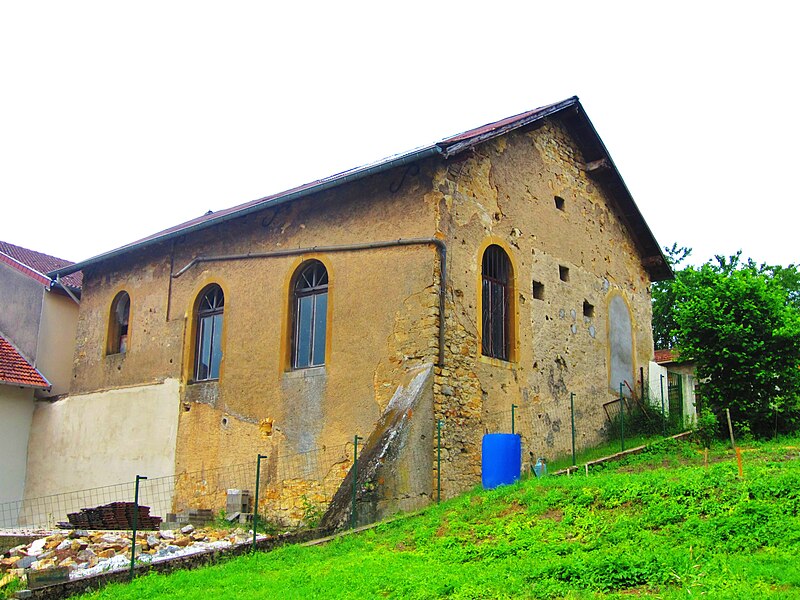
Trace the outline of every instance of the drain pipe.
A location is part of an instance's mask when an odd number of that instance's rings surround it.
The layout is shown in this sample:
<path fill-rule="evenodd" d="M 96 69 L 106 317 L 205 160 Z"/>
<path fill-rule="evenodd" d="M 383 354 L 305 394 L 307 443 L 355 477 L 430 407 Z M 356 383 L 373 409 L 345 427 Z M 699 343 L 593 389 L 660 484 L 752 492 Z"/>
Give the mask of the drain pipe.
<path fill-rule="evenodd" d="M 80 305 L 80 301 L 70 289 L 66 285 L 61 282 L 60 278 L 57 274 L 55 282 L 76 304 Z"/>
<path fill-rule="evenodd" d="M 434 245 L 438 252 L 440 264 L 439 309 L 438 354 L 438 367 L 444 367 L 445 331 L 445 307 L 447 275 L 446 270 L 447 247 L 443 240 L 435 237 L 428 238 L 412 238 L 353 244 L 326 246 L 318 246 L 271 251 L 269 252 L 195 257 L 171 277 L 178 278 L 194 266 L 201 263 L 266 258 L 292 256 L 313 253 L 326 253 L 356 251 L 405 246 L 424 245 Z"/>

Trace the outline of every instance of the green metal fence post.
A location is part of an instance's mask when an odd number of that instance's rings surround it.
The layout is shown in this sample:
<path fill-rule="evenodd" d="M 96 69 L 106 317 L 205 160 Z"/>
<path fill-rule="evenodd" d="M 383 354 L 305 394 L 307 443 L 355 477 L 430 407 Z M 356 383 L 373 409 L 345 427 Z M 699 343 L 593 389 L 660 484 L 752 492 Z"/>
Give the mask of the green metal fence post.
<path fill-rule="evenodd" d="M 147 480 L 145 476 L 136 475 L 135 486 L 135 490 L 134 507 L 132 527 L 131 551 L 130 568 L 130 580 L 134 578 L 136 539 L 138 514 L 139 498 L 139 484 L 141 480 Z"/>
<path fill-rule="evenodd" d="M 255 490 L 255 500 L 253 516 L 253 531 L 252 552 L 256 551 L 257 528 L 258 522 L 258 507 L 259 499 L 260 477 L 260 464 L 262 459 L 267 459 L 266 455 L 257 454 L 257 466 Z"/>
<path fill-rule="evenodd" d="M 351 528 L 355 528 L 356 524 L 356 512 L 357 490 L 358 464 L 358 442 L 361 438 L 356 434 L 354 437 L 354 451 L 353 474 L 352 499 L 351 516 Z"/>
<path fill-rule="evenodd" d="M 443 423 L 441 419 L 437 421 L 437 503 L 441 501 L 441 430 Z"/>
<path fill-rule="evenodd" d="M 661 407 L 663 434 L 666 435 L 667 431 L 667 423 L 665 413 L 664 388 L 663 384 L 664 382 L 664 375 L 661 373 L 660 378 Z"/>
<path fill-rule="evenodd" d="M 517 407 L 517 405 L 512 403 L 511 408 L 511 433 L 514 434 L 515 432 L 515 410 Z"/>
<path fill-rule="evenodd" d="M 620 386 L 620 416 L 621 438 L 621 451 L 625 451 L 625 434 L 624 430 L 625 408 L 623 392 L 623 384 L 621 381 Z"/>
<path fill-rule="evenodd" d="M 576 466 L 576 458 L 575 435 L 575 429 L 574 406 L 574 401 L 575 393 L 570 393 L 571 424 L 572 454 L 572 466 Z"/>

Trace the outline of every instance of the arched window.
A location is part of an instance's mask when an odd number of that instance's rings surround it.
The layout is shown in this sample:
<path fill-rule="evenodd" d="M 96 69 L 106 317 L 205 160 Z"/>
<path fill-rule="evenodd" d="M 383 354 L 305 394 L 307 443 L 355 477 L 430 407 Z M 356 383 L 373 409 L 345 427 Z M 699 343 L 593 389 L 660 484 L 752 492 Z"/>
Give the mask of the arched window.
<path fill-rule="evenodd" d="M 115 297 L 112 303 L 109 324 L 107 354 L 124 354 L 127 350 L 128 333 L 130 312 L 130 298 L 127 292 L 121 291 Z"/>
<path fill-rule="evenodd" d="M 327 312 L 328 274 L 326 268 L 321 262 L 313 260 L 302 265 L 294 283 L 293 296 L 293 325 L 292 368 L 299 369 L 324 365 L 325 360 Z"/>
<path fill-rule="evenodd" d="M 510 297 L 511 263 L 506 253 L 499 245 L 490 245 L 484 253 L 482 261 L 482 354 L 486 356 L 509 361 L 510 349 Z"/>
<path fill-rule="evenodd" d="M 221 339 L 223 324 L 224 296 L 223 292 L 219 285 L 213 284 L 205 289 L 201 294 L 198 301 L 196 312 L 196 336 L 194 380 L 199 381 L 218 379 L 219 375 L 222 356 Z"/>

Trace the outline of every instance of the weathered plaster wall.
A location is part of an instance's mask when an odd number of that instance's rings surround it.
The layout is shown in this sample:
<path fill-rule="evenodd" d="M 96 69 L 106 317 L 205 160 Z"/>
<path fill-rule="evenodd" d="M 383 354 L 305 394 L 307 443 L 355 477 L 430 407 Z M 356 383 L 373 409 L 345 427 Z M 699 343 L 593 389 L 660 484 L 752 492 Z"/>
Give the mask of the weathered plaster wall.
<path fill-rule="evenodd" d="M 27 358 L 32 362 L 36 359 L 38 330 L 44 290 L 44 285 L 26 276 L 4 264 L 0 263 L 0 326 L 0 330 L 20 351 Z"/>
<path fill-rule="evenodd" d="M 36 358 L 36 368 L 40 370 L 51 384 L 53 388 L 48 392 L 39 392 L 38 396 L 53 396 L 65 394 L 69 391 L 72 378 L 72 357 L 74 349 L 78 315 L 78 306 L 71 298 L 56 292 L 49 291 L 44 293 L 38 339 L 38 352 Z"/>
<path fill-rule="evenodd" d="M 621 299 L 630 312 L 630 368 L 634 380 L 652 356 L 649 281 L 630 235 L 612 200 L 586 173 L 579 150 L 557 121 L 536 129 L 511 133 L 446 162 L 431 160 L 421 165 L 417 174 L 400 169 L 279 207 L 253 214 L 86 271 L 77 340 L 73 392 L 93 392 L 178 378 L 181 402 L 175 456 L 178 473 L 254 462 L 256 452 L 269 455 L 269 477 L 286 477 L 298 483 L 295 489 L 325 495 L 282 469 L 289 455 L 321 448 L 343 447 L 356 434 L 368 437 L 404 375 L 419 364 L 436 361 L 439 263 L 433 246 L 322 253 L 311 249 L 304 255 L 200 263 L 172 280 L 172 274 L 198 256 L 261 252 L 437 235 L 448 243 L 448 270 L 445 366 L 436 370 L 433 388 L 436 418 L 444 419 L 443 494 L 447 497 L 480 481 L 480 437 L 485 430 L 507 431 L 511 404 L 517 404 L 525 450 L 550 458 L 569 450 L 569 396 L 575 392 L 579 446 L 598 442 L 605 426 L 603 403 L 614 397 L 611 370 L 609 305 Z M 326 366 L 297 372 L 289 369 L 291 276 L 303 261 L 313 258 L 324 262 L 330 276 Z M 495 243 L 506 249 L 513 266 L 513 344 L 510 362 L 480 356 L 481 256 L 487 245 Z M 225 290 L 223 359 L 219 381 L 192 384 L 193 306 L 200 291 L 212 282 Z M 104 355 L 111 299 L 124 288 L 132 297 L 128 353 Z M 339 457 L 327 464 L 328 481 L 339 481 L 348 464 Z M 296 515 L 298 498 L 287 499 L 283 491 L 270 500 Z"/>
<path fill-rule="evenodd" d="M 54 402 L 36 402 L 28 448 L 28 475 L 25 487 L 25 499 L 132 481 L 137 474 L 153 478 L 173 475 L 179 408 L 179 381 L 170 378 L 161 384 L 124 388 L 97 393 L 73 395 Z M 118 498 L 127 501 L 131 498 Z"/>
<path fill-rule="evenodd" d="M 511 404 L 517 404 L 517 430 L 522 433 L 525 452 L 550 458 L 570 451 L 569 395 L 575 392 L 578 446 L 593 444 L 601 438 L 606 419 L 602 404 L 612 399 L 609 352 L 609 302 L 620 296 L 631 310 L 632 364 L 635 377 L 652 356 L 649 281 L 626 227 L 607 195 L 585 172 L 582 156 L 564 128 L 556 122 L 548 122 L 539 129 L 517 132 L 479 146 L 470 157 L 442 166 L 434 176 L 434 187 L 440 194 L 439 230 L 446 234 L 451 256 L 448 316 L 448 351 L 445 368 L 438 371 L 435 385 L 437 418 L 445 418 L 446 460 L 442 468 L 448 496 L 479 482 L 481 434 L 485 431 L 509 431 Z M 481 260 L 484 249 L 493 242 L 506 250 L 513 266 L 513 343 L 511 360 L 507 362 L 480 356 L 480 318 Z M 559 266 L 568 269 L 568 282 L 561 279 Z M 563 199 L 563 210 L 556 206 L 555 196 Z M 532 282 L 541 284 L 534 298 Z"/>
<path fill-rule="evenodd" d="M 257 452 L 280 457 L 346 444 L 356 434 L 368 436 L 404 374 L 416 365 L 431 361 L 437 354 L 438 258 L 434 245 L 362 250 L 202 263 L 170 281 L 170 276 L 199 255 L 225 255 L 433 236 L 435 199 L 430 197 L 429 169 L 412 176 L 401 169 L 334 191 L 246 217 L 110 263 L 85 273 L 76 348 L 73 393 L 97 393 L 128 385 L 143 385 L 171 378 L 180 379 L 181 404 L 176 450 L 176 473 L 254 462 Z M 304 260 L 314 258 L 324 262 L 329 274 L 327 347 L 325 367 L 293 371 L 289 367 L 291 277 Z M 219 381 L 191 383 L 194 338 L 192 312 L 198 293 L 210 283 L 219 283 L 225 294 L 222 367 Z M 105 356 L 108 317 L 113 297 L 124 288 L 131 296 L 128 352 Z M 278 463 L 270 473 L 284 473 Z M 334 463 L 319 468 L 337 471 Z"/>
<path fill-rule="evenodd" d="M 26 474 L 26 464 L 28 440 L 34 409 L 33 390 L 5 385 L 0 385 L 0 452 L 2 459 L 2 468 L 0 468 L 0 503 L 21 500 L 23 496 Z"/>

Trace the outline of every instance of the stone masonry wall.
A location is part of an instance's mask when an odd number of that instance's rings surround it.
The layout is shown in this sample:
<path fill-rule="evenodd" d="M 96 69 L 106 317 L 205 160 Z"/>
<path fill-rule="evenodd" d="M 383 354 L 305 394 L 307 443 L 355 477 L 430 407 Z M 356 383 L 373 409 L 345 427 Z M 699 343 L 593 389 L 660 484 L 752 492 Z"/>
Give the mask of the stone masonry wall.
<path fill-rule="evenodd" d="M 608 305 L 613 295 L 621 295 L 630 311 L 633 347 L 631 385 L 638 381 L 639 366 L 647 366 L 652 350 L 649 280 L 630 235 L 612 200 L 585 172 L 582 156 L 566 130 L 556 121 L 549 121 L 541 128 L 516 132 L 481 145 L 466 158 L 452 161 L 437 170 L 432 180 L 439 195 L 438 229 L 445 235 L 450 251 L 450 285 L 447 310 L 448 343 L 445 367 L 437 370 L 434 387 L 436 417 L 444 420 L 443 495 L 451 496 L 480 482 L 482 433 L 486 432 L 510 432 L 511 405 L 516 404 L 516 431 L 522 434 L 525 456 L 553 458 L 571 452 L 570 393 L 575 393 L 577 446 L 588 446 L 600 441 L 608 424 L 602 404 L 616 397 L 609 374 L 609 338 Z M 510 362 L 481 356 L 479 303 L 482 252 L 490 244 L 500 245 L 509 255 L 513 268 L 513 344 Z"/>

